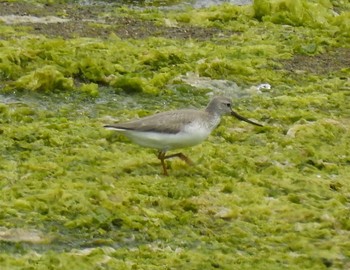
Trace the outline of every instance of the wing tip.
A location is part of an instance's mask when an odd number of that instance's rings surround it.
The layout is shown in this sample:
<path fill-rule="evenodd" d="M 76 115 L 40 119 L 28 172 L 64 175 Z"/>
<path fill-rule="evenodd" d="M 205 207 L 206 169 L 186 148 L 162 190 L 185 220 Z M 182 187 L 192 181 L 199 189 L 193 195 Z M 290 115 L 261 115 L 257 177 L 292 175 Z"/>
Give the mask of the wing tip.
<path fill-rule="evenodd" d="M 118 131 L 122 131 L 131 130 L 129 129 L 124 127 L 113 125 L 104 125 L 103 127 L 106 129 L 111 130 Z"/>

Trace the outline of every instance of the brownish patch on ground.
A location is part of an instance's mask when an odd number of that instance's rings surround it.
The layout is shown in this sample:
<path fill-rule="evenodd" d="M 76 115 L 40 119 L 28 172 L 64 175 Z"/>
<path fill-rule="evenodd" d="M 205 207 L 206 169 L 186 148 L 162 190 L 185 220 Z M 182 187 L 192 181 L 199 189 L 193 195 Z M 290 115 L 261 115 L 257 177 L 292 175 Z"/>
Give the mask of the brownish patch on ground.
<path fill-rule="evenodd" d="M 290 60 L 284 62 L 284 69 L 291 72 L 295 73 L 302 72 L 312 73 L 316 74 L 323 75 L 338 71 L 345 68 L 350 68 L 350 48 L 338 48 L 331 52 L 321 54 L 314 56 L 296 55 Z"/>
<path fill-rule="evenodd" d="M 28 15 L 41 17 L 44 16 L 55 16 L 64 18 L 70 21 L 62 23 L 51 23 L 47 24 L 41 23 L 22 23 L 17 25 L 23 26 L 23 25 L 31 27 L 30 33 L 35 34 L 40 34 L 51 37 L 55 37 L 59 36 L 64 38 L 83 37 L 93 37 L 106 38 L 112 34 L 115 34 L 121 38 L 132 38 L 137 39 L 151 37 L 161 37 L 179 39 L 187 39 L 206 40 L 214 37 L 231 35 L 236 33 L 226 31 L 216 28 L 205 28 L 183 25 L 176 27 L 169 27 L 161 25 L 156 25 L 155 22 L 128 17 L 122 17 L 112 16 L 111 13 L 116 6 L 108 4 L 104 5 L 82 6 L 74 5 L 36 5 L 25 3 L 0 3 L 0 15 L 14 15 L 23 16 Z"/>
<path fill-rule="evenodd" d="M 51 37 L 55 37 L 60 36 L 64 38 L 83 37 L 106 38 L 112 34 L 114 34 L 123 39 L 129 38 L 136 39 L 140 39 L 150 37 L 161 37 L 179 39 L 187 39 L 206 40 L 218 35 L 218 29 L 210 29 L 195 27 L 171 27 L 157 26 L 153 23 L 148 21 L 142 21 L 131 18 L 115 18 L 107 24 L 103 23 L 86 22 L 78 21 L 70 21 L 65 23 L 45 24 L 34 23 L 30 25 L 34 28 L 30 33 L 41 34 Z"/>

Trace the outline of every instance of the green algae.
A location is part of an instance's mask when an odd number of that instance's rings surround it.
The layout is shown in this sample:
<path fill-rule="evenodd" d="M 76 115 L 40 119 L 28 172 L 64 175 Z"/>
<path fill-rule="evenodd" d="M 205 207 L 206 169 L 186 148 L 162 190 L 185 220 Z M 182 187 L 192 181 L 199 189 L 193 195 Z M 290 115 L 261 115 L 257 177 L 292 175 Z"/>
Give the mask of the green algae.
<path fill-rule="evenodd" d="M 12 84 L 8 84 L 4 91 L 13 91 L 14 89 L 18 90 L 41 91 L 52 91 L 56 89 L 69 90 L 73 90 L 73 79 L 65 78 L 64 75 L 57 70 L 52 66 L 46 66 L 36 70 L 27 75 L 20 77 L 16 82 Z"/>
<path fill-rule="evenodd" d="M 78 88 L 78 81 L 110 85 L 122 89 L 129 88 L 133 92 L 160 93 L 168 82 L 187 71 L 196 70 L 200 75 L 215 78 L 224 78 L 236 81 L 240 83 L 255 83 L 261 81 L 280 81 L 283 75 L 274 68 L 278 64 L 272 60 L 288 58 L 294 53 L 314 54 L 325 51 L 326 46 L 335 45 L 349 37 L 345 34 L 336 33 L 347 33 L 347 15 L 344 13 L 335 19 L 339 24 L 330 31 L 302 28 L 294 35 L 284 27 L 269 24 L 248 28 L 247 23 L 252 23 L 252 17 L 246 16 L 238 22 L 232 18 L 240 31 L 245 30 L 244 34 L 235 34 L 229 37 L 220 38 L 217 42 L 186 42 L 179 40 L 170 40 L 162 38 L 154 38 L 134 41 L 132 45 L 128 40 L 122 40 L 112 35 L 108 40 L 84 39 L 79 38 L 71 40 L 55 39 L 36 37 L 26 39 L 19 44 L 18 40 L 2 41 L 1 64 L 1 77 L 13 81 L 3 90 L 8 91 L 47 89 L 47 91 L 58 90 L 72 90 L 72 82 Z M 212 8 L 207 11 L 209 17 L 214 16 L 223 10 L 231 10 L 224 6 L 220 8 Z M 209 22 L 204 26 L 217 27 L 213 20 L 199 16 L 199 22 Z M 266 26 L 273 28 L 275 32 L 261 33 Z M 234 7 L 235 12 L 240 12 L 249 8 Z M 223 26 L 237 28 L 231 25 L 223 18 Z M 56 76 L 58 81 L 47 84 L 51 81 L 50 76 Z M 266 69 L 265 73 L 257 72 L 262 68 Z M 122 85 L 135 85 L 130 88 Z M 336 34 L 339 40 L 333 40 Z M 28 85 L 28 81 L 36 82 Z M 192 19 L 190 23 L 197 24 Z M 94 97 L 97 91 L 92 91 Z M 197 18 L 191 15 L 191 19 Z"/>
<path fill-rule="evenodd" d="M 317 74 L 287 72 L 282 62 L 298 53 L 313 55 L 346 46 L 347 33 L 334 39 L 331 33 L 346 29 L 347 13 L 342 13 L 338 24 L 345 28 L 319 29 L 317 24 L 306 24 L 302 27 L 286 26 L 266 20 L 255 21 L 251 7 L 233 7 L 226 5 L 201 10 L 195 18 L 196 11 L 170 11 L 172 18 L 188 18 L 183 23 L 238 29 L 243 33 L 205 41 L 150 38 L 139 40 L 124 40 L 112 35 L 109 39 L 77 38 L 67 40 L 40 36 L 6 40 L 1 40 L 1 85 L 7 93 L 0 96 L 0 133 L 1 139 L 0 172 L 1 200 L 0 227 L 6 229 L 7 239 L 0 238 L 0 260 L 2 269 L 82 268 L 87 269 L 161 269 L 165 268 L 202 269 L 324 269 L 328 268 L 345 269 L 350 261 L 349 224 L 349 105 L 349 69 L 345 69 Z M 208 100 L 207 91 L 188 86 L 177 78 L 189 71 L 196 71 L 200 76 L 237 81 L 242 86 L 268 81 L 273 86 L 270 91 L 235 100 L 235 110 L 265 125 L 260 129 L 226 117 L 205 143 L 183 151 L 195 161 L 196 166 L 190 167 L 178 160 L 169 161 L 170 177 L 164 178 L 154 151 L 131 144 L 124 138 L 102 128 L 105 123 L 125 120 L 159 111 L 188 106 L 204 107 Z M 44 241 L 24 241 L 15 232 L 38 233 Z M 227 10 L 221 19 L 220 10 Z M 158 18 L 165 16 L 157 10 Z M 133 11 L 134 16 L 143 11 Z"/>
<path fill-rule="evenodd" d="M 326 27 L 332 15 L 330 8 L 333 6 L 329 1 L 318 1 L 316 2 L 299 0 L 297 1 L 278 1 L 271 1 L 260 0 L 254 1 L 254 5 L 255 17 L 258 19 L 270 20 L 275 23 L 283 23 L 298 26 L 304 25 L 316 28 L 321 26 L 322 27 Z"/>

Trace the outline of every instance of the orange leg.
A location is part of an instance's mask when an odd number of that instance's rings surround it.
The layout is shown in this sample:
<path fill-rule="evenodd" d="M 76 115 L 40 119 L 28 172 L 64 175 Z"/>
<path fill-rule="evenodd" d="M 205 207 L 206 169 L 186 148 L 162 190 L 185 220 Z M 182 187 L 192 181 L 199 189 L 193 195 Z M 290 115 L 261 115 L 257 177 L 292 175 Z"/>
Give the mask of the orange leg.
<path fill-rule="evenodd" d="M 160 159 L 162 167 L 163 167 L 163 172 L 165 176 L 168 176 L 168 174 L 165 162 L 164 161 L 166 152 L 164 151 L 159 151 L 158 156 L 157 155 L 158 159 Z"/>
<path fill-rule="evenodd" d="M 190 159 L 182 153 L 177 153 L 175 154 L 169 155 L 164 157 L 164 159 L 168 159 L 170 158 L 177 157 L 184 161 L 189 165 L 193 165 L 194 163 L 190 160 L 192 159 Z"/>
<path fill-rule="evenodd" d="M 157 158 L 160 159 L 163 169 L 163 171 L 164 175 L 168 176 L 168 174 L 165 162 L 164 160 L 167 159 L 174 158 L 172 157 L 177 157 L 184 161 L 189 165 L 193 165 L 194 163 L 186 156 L 182 153 L 178 153 L 166 156 L 166 151 L 159 151 Z"/>

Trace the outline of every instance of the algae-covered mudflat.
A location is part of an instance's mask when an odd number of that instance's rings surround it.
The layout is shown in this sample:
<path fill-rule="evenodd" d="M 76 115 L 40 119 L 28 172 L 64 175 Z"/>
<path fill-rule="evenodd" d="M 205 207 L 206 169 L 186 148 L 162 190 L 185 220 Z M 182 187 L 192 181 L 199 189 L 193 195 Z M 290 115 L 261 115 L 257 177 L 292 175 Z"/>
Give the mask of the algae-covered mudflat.
<path fill-rule="evenodd" d="M 350 269 L 350 5 L 348 1 L 258 0 L 246 5 L 218 4 L 202 8 L 180 1 L 73 2 L 37 1 L 0 1 L 0 269 L 316 269 Z M 264 125 L 257 127 L 226 117 L 206 142 L 183 150 L 196 164 L 190 167 L 180 160 L 169 160 L 169 177 L 164 177 L 154 151 L 131 144 L 126 138 L 102 128 L 106 124 L 127 120 L 171 109 L 189 107 L 202 108 L 214 94 L 231 96 L 237 112 Z M 271 86 L 257 89 L 262 83 Z"/>

